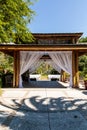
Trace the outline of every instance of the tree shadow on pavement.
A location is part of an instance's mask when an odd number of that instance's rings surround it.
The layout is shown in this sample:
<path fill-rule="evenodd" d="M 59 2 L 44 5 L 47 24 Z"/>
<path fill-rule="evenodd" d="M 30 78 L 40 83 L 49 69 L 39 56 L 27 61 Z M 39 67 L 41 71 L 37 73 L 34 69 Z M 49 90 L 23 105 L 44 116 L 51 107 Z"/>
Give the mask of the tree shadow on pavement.
<path fill-rule="evenodd" d="M 15 105 L 13 106 L 9 105 L 11 106 L 4 104 L 6 103 L 1 103 L 2 106 L 9 108 L 16 111 L 17 112 L 21 112 L 23 113 L 30 112 L 46 113 L 51 112 L 49 113 L 63 112 L 68 111 L 66 112 L 75 111 L 80 111 L 80 113 L 83 113 L 86 117 L 87 115 L 87 100 L 83 99 L 85 100 L 81 99 L 74 99 L 76 100 L 72 99 L 71 100 L 69 99 L 64 97 L 56 98 L 49 97 L 47 98 L 42 98 L 38 96 L 34 96 L 34 97 L 23 99 L 21 103 L 23 104 L 18 104 L 20 103 L 16 102 L 16 99 L 12 100 L 13 101 Z M 4 116 L 4 114 L 3 117 L 0 117 L 1 118 L 5 117 Z M 1 113 L 3 114 L 3 112 Z"/>
<path fill-rule="evenodd" d="M 83 91 L 83 94 L 87 95 L 87 91 Z"/>
<path fill-rule="evenodd" d="M 76 99 L 63 97 L 55 98 L 51 97 L 43 98 L 39 96 L 33 96 L 29 98 L 25 98 L 21 100 L 21 103 L 19 103 L 18 104 L 17 99 L 12 99 L 13 104 L 14 103 L 13 107 L 12 105 L 8 105 L 4 103 L 1 103 L 2 106 L 8 108 L 9 108 L 14 111 L 9 115 L 10 114 L 6 114 L 6 117 L 4 112 L 0 112 L 1 116 L 0 117 L 0 124 L 5 127 L 9 127 L 12 130 L 16 130 L 16 129 L 13 124 L 13 121 L 16 120 L 15 125 L 18 125 L 18 130 L 21 130 L 22 128 L 23 123 L 22 125 L 23 121 L 24 123 L 23 119 L 24 120 L 28 122 L 28 127 L 30 127 L 29 124 L 29 120 L 30 122 L 31 115 L 35 115 L 35 113 L 37 113 L 35 118 L 35 116 L 33 116 L 38 123 L 38 118 L 43 118 L 45 121 L 44 117 L 48 115 L 48 113 L 56 113 L 60 112 L 61 113 L 66 112 L 64 113 L 74 112 L 78 111 L 79 112 L 87 119 L 87 100 L 85 99 Z M 73 118 L 80 118 L 75 113 Z M 34 128 L 30 129 L 30 130 L 34 130 L 36 128 L 32 129 Z M 22 113 L 21 115 L 16 113 Z M 29 113 L 30 117 L 27 117 Z M 16 121 L 19 120 L 19 123 Z M 25 130 L 28 130 L 26 127 Z M 3 124 L 2 122 L 3 119 Z M 15 113 L 13 112 L 15 111 Z"/>

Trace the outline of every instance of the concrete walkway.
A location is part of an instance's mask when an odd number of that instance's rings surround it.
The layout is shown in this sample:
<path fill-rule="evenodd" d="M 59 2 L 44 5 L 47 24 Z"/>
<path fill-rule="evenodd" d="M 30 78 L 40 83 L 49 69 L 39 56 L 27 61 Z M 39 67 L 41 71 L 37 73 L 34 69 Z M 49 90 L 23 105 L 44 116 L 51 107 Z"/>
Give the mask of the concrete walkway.
<path fill-rule="evenodd" d="M 3 94 L 1 98 L 0 96 L 0 130 L 87 130 L 87 91 L 85 90 L 80 90 L 65 88 L 27 88 L 25 89 L 3 89 Z"/>

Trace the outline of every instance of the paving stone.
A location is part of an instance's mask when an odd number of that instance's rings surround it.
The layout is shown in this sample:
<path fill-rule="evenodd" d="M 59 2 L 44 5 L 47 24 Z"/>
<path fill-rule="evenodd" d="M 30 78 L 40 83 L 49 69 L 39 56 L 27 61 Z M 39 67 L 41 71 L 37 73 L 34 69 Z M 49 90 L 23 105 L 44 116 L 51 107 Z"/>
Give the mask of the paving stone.
<path fill-rule="evenodd" d="M 44 113 L 32 113 L 34 112 L 30 113 L 32 112 L 28 112 L 23 115 L 25 116 L 18 116 L 14 118 L 10 125 L 10 129 L 19 130 L 51 130 L 49 128 L 48 115 Z"/>
<path fill-rule="evenodd" d="M 19 92 L 19 89 L 8 89 L 4 90 L 5 94 L 4 92 L 3 99 L 4 97 L 3 103 L 7 105 L 4 105 L 0 104 L 0 130 L 86 130 L 87 128 L 87 92 L 82 90 L 69 89 L 57 88 L 58 86 L 54 88 L 36 88 L 22 89 L 21 88 Z M 16 108 L 18 109 L 15 109 L 16 114 L 11 116 L 11 114 L 15 107 Z M 16 95 L 11 95 L 14 93 Z M 50 83 L 49 86 L 50 87 Z"/>
<path fill-rule="evenodd" d="M 7 118 L 8 114 L 1 112 L 0 113 L 0 125 L 3 123 L 6 118 Z"/>
<path fill-rule="evenodd" d="M 50 123 L 51 130 L 86 130 L 87 128 L 87 122 L 83 117 L 78 111 L 73 111 L 75 112 L 61 112 L 53 113 L 49 113 Z"/>

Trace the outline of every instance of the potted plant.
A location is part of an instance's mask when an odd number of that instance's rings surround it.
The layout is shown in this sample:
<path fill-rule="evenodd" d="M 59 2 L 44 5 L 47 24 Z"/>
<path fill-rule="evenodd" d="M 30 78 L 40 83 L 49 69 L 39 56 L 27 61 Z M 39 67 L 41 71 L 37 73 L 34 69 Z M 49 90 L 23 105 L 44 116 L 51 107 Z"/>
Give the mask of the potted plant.
<path fill-rule="evenodd" d="M 87 90 L 87 75 L 85 75 L 84 80 L 85 89 Z"/>

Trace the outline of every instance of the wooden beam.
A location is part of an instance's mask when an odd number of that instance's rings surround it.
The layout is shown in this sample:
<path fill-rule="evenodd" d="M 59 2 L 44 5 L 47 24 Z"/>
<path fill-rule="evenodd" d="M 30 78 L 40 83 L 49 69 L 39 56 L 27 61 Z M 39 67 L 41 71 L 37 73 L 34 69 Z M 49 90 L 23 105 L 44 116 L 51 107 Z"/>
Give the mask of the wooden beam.
<path fill-rule="evenodd" d="M 34 44 L 36 45 L 32 44 L 34 45 L 30 44 L 26 45 L 22 44 L 23 45 L 0 45 L 0 51 L 5 51 L 3 50 L 12 51 L 80 51 L 85 52 L 83 51 L 87 52 L 87 44 L 65 44 L 59 45 L 61 44 L 53 45 L 38 45 Z"/>

